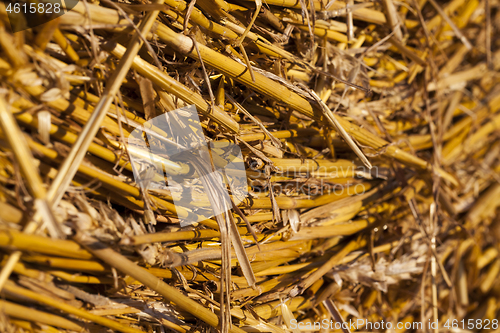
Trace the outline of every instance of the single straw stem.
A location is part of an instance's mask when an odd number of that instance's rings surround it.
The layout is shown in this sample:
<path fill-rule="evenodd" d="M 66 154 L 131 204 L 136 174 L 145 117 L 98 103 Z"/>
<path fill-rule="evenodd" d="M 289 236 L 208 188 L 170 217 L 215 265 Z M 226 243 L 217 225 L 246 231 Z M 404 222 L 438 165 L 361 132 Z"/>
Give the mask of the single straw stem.
<path fill-rule="evenodd" d="M 429 1 L 438 12 L 445 20 L 450 26 L 456 35 L 466 47 L 468 50 L 472 50 L 472 45 L 455 24 L 439 5 L 437 3 L 435 0 L 429 0 Z"/>

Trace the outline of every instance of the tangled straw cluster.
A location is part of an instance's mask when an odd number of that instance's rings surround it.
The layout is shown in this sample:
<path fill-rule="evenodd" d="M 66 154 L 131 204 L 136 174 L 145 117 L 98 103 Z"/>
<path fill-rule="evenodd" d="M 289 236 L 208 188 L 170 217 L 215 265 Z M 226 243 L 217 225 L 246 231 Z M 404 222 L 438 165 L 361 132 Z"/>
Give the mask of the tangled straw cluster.
<path fill-rule="evenodd" d="M 500 3 L 495 0 L 348 1 L 236 0 L 75 1 L 64 0 L 67 13 L 40 26 L 12 34 L 9 28 L 27 23 L 23 13 L 7 13 L 5 3 L 0 2 L 0 246 L 3 258 L 0 274 L 0 332 L 114 331 L 129 332 L 285 332 L 332 320 L 340 325 L 318 328 L 322 332 L 350 330 L 347 321 L 389 322 L 395 331 L 439 331 L 448 320 L 482 322 L 482 332 L 500 331 L 485 322 L 500 318 L 499 198 L 500 194 L 500 45 L 494 37 L 500 30 Z M 189 105 L 195 105 L 206 140 L 215 144 L 201 157 L 213 164 L 214 151 L 228 143 L 239 145 L 246 168 L 248 196 L 212 217 L 198 215 L 198 209 L 225 204 L 217 195 L 222 187 L 214 177 L 192 187 L 189 207 L 176 204 L 172 193 L 162 188 L 147 188 L 136 183 L 126 140 L 137 127 L 170 141 L 162 130 L 150 125 L 150 120 Z M 166 153 L 157 157 L 168 177 L 196 177 L 202 170 L 172 161 Z M 181 229 L 179 221 L 194 216 L 197 222 Z M 409 325 L 413 323 L 440 322 L 440 327 Z M 133 154 L 150 156 L 139 147 Z"/>

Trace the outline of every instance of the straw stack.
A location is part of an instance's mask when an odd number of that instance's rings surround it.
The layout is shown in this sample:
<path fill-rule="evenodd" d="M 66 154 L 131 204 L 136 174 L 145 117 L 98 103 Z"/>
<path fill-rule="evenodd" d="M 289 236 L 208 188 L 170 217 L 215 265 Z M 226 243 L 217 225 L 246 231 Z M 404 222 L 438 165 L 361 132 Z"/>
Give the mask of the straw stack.
<path fill-rule="evenodd" d="M 0 332 L 15 332 L 281 332 L 305 330 L 327 332 L 373 331 L 412 332 L 464 331 L 499 332 L 500 309 L 500 44 L 495 37 L 500 31 L 500 2 L 491 0 L 353 1 L 239 0 L 65 1 L 71 11 L 43 25 L 12 34 L 10 26 L 26 20 L 21 13 L 8 17 L 6 3 L 0 2 L 0 251 L 3 258 L 0 273 Z M 150 120 L 186 106 L 195 105 L 206 140 L 216 147 L 230 143 L 240 146 L 246 171 L 248 195 L 230 210 L 181 228 L 180 220 L 196 215 L 197 209 L 176 204 L 170 191 L 143 187 L 136 180 L 126 142 L 133 130 L 146 126 L 159 137 L 170 139 L 160 129 L 150 126 Z M 206 188 L 194 188 L 191 205 L 204 208 L 222 200 Z M 195 177 L 201 171 L 176 162 L 161 155 L 168 172 L 181 177 Z M 379 323 L 379 328 L 343 325 L 358 321 Z"/>

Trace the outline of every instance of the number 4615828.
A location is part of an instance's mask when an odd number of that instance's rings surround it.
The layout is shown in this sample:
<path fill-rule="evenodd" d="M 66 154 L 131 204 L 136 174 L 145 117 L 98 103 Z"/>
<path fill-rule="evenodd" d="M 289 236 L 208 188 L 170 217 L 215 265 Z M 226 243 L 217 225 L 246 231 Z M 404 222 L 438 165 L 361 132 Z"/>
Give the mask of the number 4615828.
<path fill-rule="evenodd" d="M 61 5 L 58 3 L 53 4 L 51 3 L 40 3 L 42 2 L 36 4 L 32 3 L 26 4 L 28 3 L 9 3 L 5 10 L 9 13 L 27 13 L 36 14 L 34 13 L 44 14 L 61 13 Z"/>
<path fill-rule="evenodd" d="M 497 319 L 492 320 L 486 319 L 468 319 L 466 322 L 463 318 L 460 322 L 456 319 L 448 319 L 444 325 L 445 328 L 452 329 L 466 329 L 470 330 L 485 329 L 497 329 L 499 326 L 499 320 Z"/>

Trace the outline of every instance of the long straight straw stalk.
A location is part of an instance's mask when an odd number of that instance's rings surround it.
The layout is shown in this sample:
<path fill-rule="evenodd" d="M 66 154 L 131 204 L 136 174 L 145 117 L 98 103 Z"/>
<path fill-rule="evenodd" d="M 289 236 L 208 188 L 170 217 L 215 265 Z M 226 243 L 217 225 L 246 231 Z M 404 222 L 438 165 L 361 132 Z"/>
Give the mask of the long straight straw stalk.
<path fill-rule="evenodd" d="M 125 53 L 109 81 L 103 96 L 86 124 L 61 167 L 49 190 L 46 194 L 43 185 L 36 187 L 37 195 L 44 198 L 51 205 L 46 205 L 49 213 L 49 207 L 57 206 L 76 173 L 104 118 L 133 61 L 143 43 L 140 35 L 136 32 L 133 36 Z M 21 251 L 15 251 L 8 259 L 0 274 L 0 291 L 10 275 L 15 265 L 19 260 L 21 255 Z M 142 35 L 146 36 L 151 29 L 160 11 L 156 10 L 148 13 L 146 17 L 141 23 L 139 30 Z M 42 217 L 38 209 L 32 221 L 27 224 L 24 231 L 30 233 L 35 231 Z M 30 165 L 33 159 L 28 148 L 26 153 L 18 159 L 22 170 L 25 164 Z M 25 176 L 31 185 L 37 183 L 31 178 L 36 178 L 37 172 L 29 169 L 25 170 L 29 170 Z M 5 126 L 4 132 L 9 141 L 17 137 L 9 134 L 14 126 Z M 3 100 L 0 100 L 0 113 L 4 114 L 8 113 L 5 107 Z M 162 4 L 165 0 L 157 0 L 156 4 Z M 10 143 L 19 146 L 17 142 Z M 21 135 L 16 136 L 21 140 Z"/>

